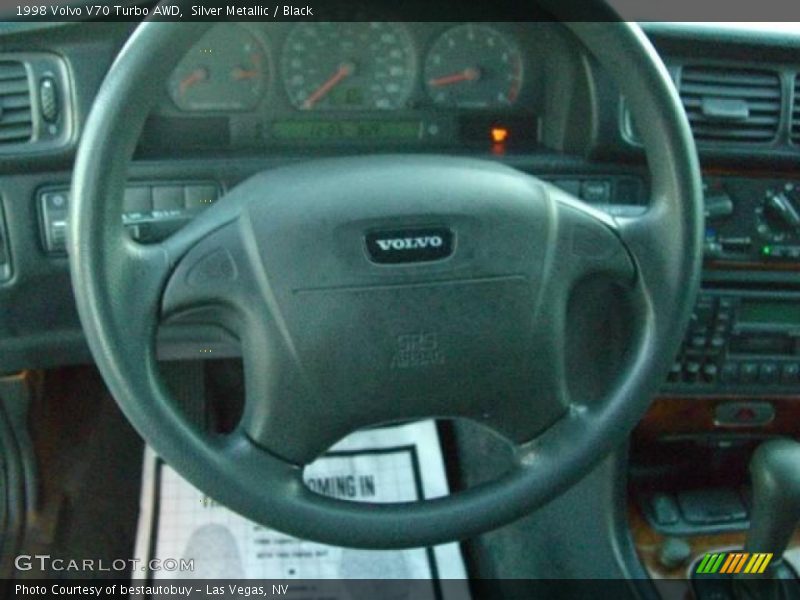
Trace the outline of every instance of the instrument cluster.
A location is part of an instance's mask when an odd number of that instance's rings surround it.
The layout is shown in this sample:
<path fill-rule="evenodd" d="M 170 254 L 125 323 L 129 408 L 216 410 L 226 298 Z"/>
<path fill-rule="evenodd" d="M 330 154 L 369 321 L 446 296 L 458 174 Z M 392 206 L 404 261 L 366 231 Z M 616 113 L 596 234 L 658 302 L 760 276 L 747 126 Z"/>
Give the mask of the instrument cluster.
<path fill-rule="evenodd" d="M 260 135 L 274 140 L 359 139 L 420 140 L 431 136 L 451 134 L 463 126 L 438 117 L 445 115 L 505 115 L 532 112 L 537 90 L 535 61 L 531 60 L 531 41 L 525 28 L 536 24 L 494 23 L 305 22 L 268 24 L 223 22 L 212 27 L 183 57 L 170 77 L 159 111 L 163 116 L 202 117 L 258 115 Z"/>
<path fill-rule="evenodd" d="M 430 103 L 441 106 L 480 109 L 513 106 L 519 98 L 524 79 L 524 64 L 518 43 L 512 33 L 487 24 L 455 24 L 440 31 L 421 58 L 420 43 L 410 32 L 407 24 L 384 22 L 306 22 L 293 24 L 278 41 L 270 34 L 273 29 L 240 23 L 222 23 L 211 28 L 182 59 L 169 80 L 169 95 L 176 109 L 183 111 L 241 111 L 254 109 L 276 83 L 294 109 L 305 111 L 348 110 L 395 110 L 408 107 L 420 82 Z"/>

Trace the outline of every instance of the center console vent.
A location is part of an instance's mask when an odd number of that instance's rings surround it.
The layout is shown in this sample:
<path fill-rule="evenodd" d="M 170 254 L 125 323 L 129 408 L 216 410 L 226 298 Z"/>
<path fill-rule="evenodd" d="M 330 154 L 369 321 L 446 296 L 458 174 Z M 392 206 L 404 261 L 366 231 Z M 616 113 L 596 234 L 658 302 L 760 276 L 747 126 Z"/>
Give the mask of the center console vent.
<path fill-rule="evenodd" d="M 33 117 L 31 107 L 31 93 L 29 77 L 24 64 L 19 61 L 0 61 L 0 144 L 27 142 L 31 140 L 33 133 Z"/>
<path fill-rule="evenodd" d="M 696 140 L 715 142 L 765 143 L 777 138 L 781 117 L 781 83 L 777 73 L 769 70 L 745 69 L 732 69 L 728 67 L 686 66 L 681 71 L 679 86 L 680 96 Z"/>

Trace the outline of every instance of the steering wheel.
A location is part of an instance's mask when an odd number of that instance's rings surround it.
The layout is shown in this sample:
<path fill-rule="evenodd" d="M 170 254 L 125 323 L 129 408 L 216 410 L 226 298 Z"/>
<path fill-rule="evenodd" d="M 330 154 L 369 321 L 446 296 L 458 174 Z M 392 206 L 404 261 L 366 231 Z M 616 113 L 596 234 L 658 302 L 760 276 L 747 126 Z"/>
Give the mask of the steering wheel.
<path fill-rule="evenodd" d="M 156 452 L 195 486 L 247 518 L 299 537 L 342 546 L 382 548 L 425 546 L 476 535 L 521 517 L 573 485 L 629 434 L 664 379 L 687 326 L 699 280 L 703 222 L 699 168 L 688 124 L 668 73 L 638 26 L 621 22 L 565 23 L 616 79 L 640 128 L 651 174 L 651 207 L 640 217 L 615 220 L 537 178 L 491 161 L 432 155 L 368 156 L 310 160 L 262 172 L 244 181 L 171 238 L 148 246 L 126 237 L 120 221 L 126 169 L 144 122 L 173 66 L 209 24 L 145 22 L 136 29 L 109 71 L 88 117 L 74 168 L 68 247 L 74 293 L 86 337 L 101 374 L 127 418 Z M 324 497 L 309 490 L 302 481 L 302 468 L 349 432 L 371 425 L 432 417 L 470 418 L 502 436 L 515 447 L 515 466 L 500 478 L 442 498 L 399 504 L 356 503 Z M 231 434 L 213 435 L 194 429 L 182 418 L 158 373 L 154 337 L 159 320 L 187 309 L 229 326 L 241 338 L 246 398 L 241 422 Z M 577 283 L 595 275 L 612 279 L 631 296 L 633 333 L 624 363 L 608 393 L 592 401 L 572 396 L 565 380 L 565 336 L 568 300 Z"/>

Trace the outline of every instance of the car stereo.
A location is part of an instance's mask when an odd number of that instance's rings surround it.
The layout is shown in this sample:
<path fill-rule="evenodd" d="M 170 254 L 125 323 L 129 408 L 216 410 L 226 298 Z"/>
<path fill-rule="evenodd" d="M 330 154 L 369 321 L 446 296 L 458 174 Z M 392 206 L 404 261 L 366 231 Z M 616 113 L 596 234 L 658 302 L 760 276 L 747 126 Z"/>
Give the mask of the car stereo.
<path fill-rule="evenodd" d="M 703 292 L 699 297 L 681 350 L 670 372 L 667 389 L 695 394 L 735 392 L 800 393 L 800 293 L 785 293 L 746 291 L 712 290 Z"/>

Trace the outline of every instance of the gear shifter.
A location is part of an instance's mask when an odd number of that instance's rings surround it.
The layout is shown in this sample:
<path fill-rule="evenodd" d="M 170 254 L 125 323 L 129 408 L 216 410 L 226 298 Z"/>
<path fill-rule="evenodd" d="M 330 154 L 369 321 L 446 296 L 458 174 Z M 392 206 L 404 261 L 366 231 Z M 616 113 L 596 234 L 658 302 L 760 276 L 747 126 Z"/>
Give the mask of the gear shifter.
<path fill-rule="evenodd" d="M 800 443 L 787 439 L 779 439 L 763 443 L 754 453 L 750 462 L 750 469 L 753 497 L 750 529 L 747 536 L 744 551 L 752 553 L 773 553 L 773 558 L 763 575 L 740 575 L 735 582 L 734 589 L 736 597 L 742 599 L 773 599 L 796 598 L 800 588 L 794 573 L 781 559 L 800 520 Z"/>
<path fill-rule="evenodd" d="M 765 442 L 754 453 L 750 463 L 750 470 L 753 493 L 753 502 L 751 523 L 745 546 L 745 552 L 770 552 L 774 554 L 773 563 L 779 562 L 800 519 L 800 444 L 787 438 Z"/>

